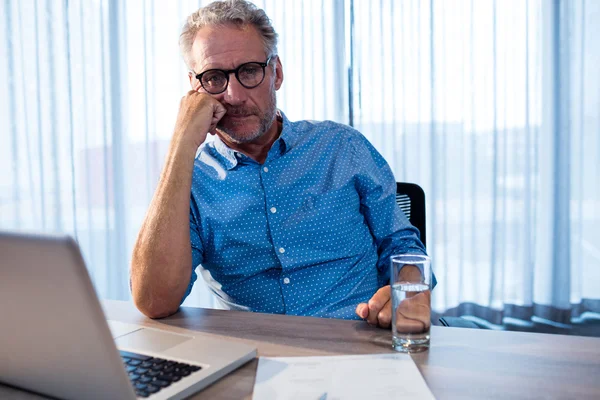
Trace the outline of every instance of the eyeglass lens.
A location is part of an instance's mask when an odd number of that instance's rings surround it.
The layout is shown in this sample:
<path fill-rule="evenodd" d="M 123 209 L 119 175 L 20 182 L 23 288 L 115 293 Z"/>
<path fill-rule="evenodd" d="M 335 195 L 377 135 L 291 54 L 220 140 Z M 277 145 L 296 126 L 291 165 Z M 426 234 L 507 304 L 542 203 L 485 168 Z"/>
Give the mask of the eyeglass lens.
<path fill-rule="evenodd" d="M 259 63 L 246 63 L 239 67 L 236 76 L 239 82 L 246 88 L 252 88 L 258 86 L 264 78 L 264 69 Z M 224 71 L 220 70 L 208 70 L 202 76 L 202 85 L 204 89 L 210 93 L 219 93 L 224 91 L 228 83 L 228 77 Z"/>

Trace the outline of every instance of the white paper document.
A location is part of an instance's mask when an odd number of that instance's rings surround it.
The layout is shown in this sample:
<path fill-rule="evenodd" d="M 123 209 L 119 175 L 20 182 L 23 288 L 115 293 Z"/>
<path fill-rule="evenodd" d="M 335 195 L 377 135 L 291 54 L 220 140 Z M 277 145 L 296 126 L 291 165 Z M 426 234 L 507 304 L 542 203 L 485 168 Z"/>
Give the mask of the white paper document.
<path fill-rule="evenodd" d="M 409 354 L 398 354 L 384 354 L 316 357 L 280 357 L 274 358 L 260 357 L 258 365 L 253 397 L 254 400 L 286 399 L 342 400 L 349 399 L 422 399 L 433 400 L 434 397 Z"/>

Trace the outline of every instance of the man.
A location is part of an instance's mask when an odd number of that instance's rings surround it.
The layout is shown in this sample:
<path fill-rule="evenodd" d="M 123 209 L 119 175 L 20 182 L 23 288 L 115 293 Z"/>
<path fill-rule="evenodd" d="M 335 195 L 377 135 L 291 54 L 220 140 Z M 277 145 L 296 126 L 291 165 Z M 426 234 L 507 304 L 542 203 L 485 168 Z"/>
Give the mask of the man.
<path fill-rule="evenodd" d="M 158 186 L 135 245 L 131 269 L 131 286 L 135 305 L 150 318 L 160 318 L 174 313 L 192 289 L 198 267 L 209 286 L 222 304 L 229 308 L 265 312 L 340 318 L 364 318 L 371 324 L 389 327 L 391 320 L 389 273 L 389 256 L 401 253 L 426 253 L 418 234 L 395 204 L 395 180 L 387 163 L 360 133 L 346 126 L 330 122 L 290 122 L 276 107 L 276 91 L 281 87 L 284 76 L 281 61 L 277 54 L 277 35 L 264 11 L 243 0 L 231 0 L 213 3 L 189 16 L 180 38 L 180 46 L 187 65 L 192 89 L 181 100 L 179 113 L 167 158 Z M 208 133 L 215 135 L 215 140 L 198 149 L 205 141 Z M 416 316 L 424 325 L 429 325 L 429 318 Z"/>

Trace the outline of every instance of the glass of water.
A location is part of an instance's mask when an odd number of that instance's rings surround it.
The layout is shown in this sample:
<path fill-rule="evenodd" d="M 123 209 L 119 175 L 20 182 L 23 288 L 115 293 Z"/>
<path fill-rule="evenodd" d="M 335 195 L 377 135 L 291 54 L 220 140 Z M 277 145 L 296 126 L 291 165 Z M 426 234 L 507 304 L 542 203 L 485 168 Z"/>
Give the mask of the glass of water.
<path fill-rule="evenodd" d="M 391 271 L 390 280 L 392 300 L 392 344 L 394 349 L 401 352 L 416 352 L 428 350 L 430 341 L 431 311 L 431 287 L 432 281 L 431 260 L 428 256 L 406 254 L 391 257 Z"/>

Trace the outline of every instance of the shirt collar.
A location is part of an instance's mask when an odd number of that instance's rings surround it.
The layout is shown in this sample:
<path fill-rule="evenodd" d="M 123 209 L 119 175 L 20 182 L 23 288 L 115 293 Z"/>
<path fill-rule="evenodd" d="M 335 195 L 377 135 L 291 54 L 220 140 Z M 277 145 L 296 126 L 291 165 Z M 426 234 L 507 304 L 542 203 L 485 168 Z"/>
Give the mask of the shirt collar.
<path fill-rule="evenodd" d="M 301 138 L 301 133 L 294 129 L 293 125 L 285 115 L 285 114 L 278 109 L 278 115 L 280 115 L 282 119 L 282 132 L 280 136 L 281 140 L 285 143 L 285 149 L 284 153 L 289 151 L 291 149 L 298 143 Z"/>
<path fill-rule="evenodd" d="M 215 135 L 214 142 L 214 147 L 217 152 L 222 158 L 222 160 L 227 170 L 230 170 L 236 166 L 238 162 L 238 158 L 242 154 L 228 147 L 221 139 L 218 135 Z M 236 153 L 241 154 L 236 156 Z"/>
<path fill-rule="evenodd" d="M 298 143 L 301 135 L 293 127 L 291 123 L 282 111 L 277 110 L 277 118 L 281 119 L 282 123 L 282 131 L 279 138 L 276 140 L 280 140 L 283 144 L 281 154 L 285 154 Z M 248 157 L 242 153 L 232 149 L 225 144 L 217 134 L 214 140 L 214 147 L 218 154 L 222 156 L 223 162 L 227 170 L 233 169 L 238 163 L 241 160 Z"/>

